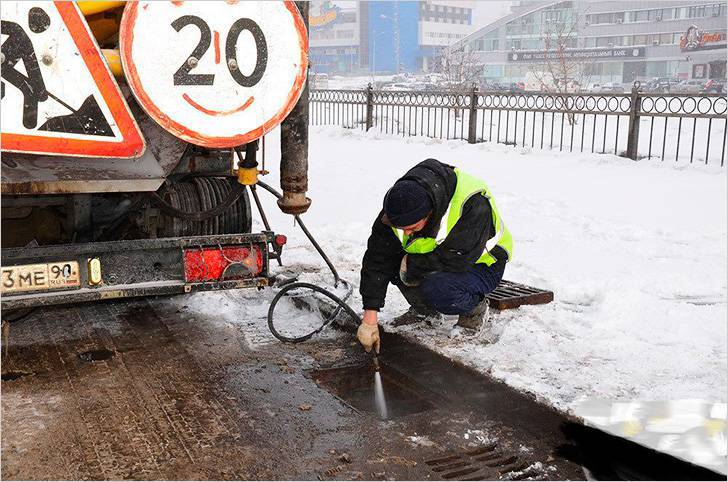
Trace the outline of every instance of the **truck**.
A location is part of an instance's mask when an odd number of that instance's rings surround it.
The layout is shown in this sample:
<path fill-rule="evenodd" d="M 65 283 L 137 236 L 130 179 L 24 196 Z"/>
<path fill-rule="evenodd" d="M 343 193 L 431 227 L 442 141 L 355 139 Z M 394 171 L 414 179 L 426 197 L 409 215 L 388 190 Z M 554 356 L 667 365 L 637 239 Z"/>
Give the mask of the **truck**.
<path fill-rule="evenodd" d="M 291 215 L 303 214 L 312 202 L 307 198 L 308 114 L 308 2 L 9 2 L 2 8 L 2 289 L 3 318 L 41 306 L 119 298 L 247 287 L 266 287 L 272 282 L 269 264 L 279 258 L 287 238 L 270 230 L 258 197 L 259 185 L 277 195 L 280 210 Z M 280 193 L 261 181 L 261 138 L 281 126 Z M 258 209 L 266 227 L 262 232 L 252 232 L 252 203 Z"/>

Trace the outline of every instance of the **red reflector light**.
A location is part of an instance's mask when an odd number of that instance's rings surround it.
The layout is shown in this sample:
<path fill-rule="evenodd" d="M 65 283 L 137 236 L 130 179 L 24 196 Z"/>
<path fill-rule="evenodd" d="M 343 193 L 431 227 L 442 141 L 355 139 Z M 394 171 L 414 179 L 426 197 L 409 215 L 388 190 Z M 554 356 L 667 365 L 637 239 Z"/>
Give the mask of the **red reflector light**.
<path fill-rule="evenodd" d="M 259 247 L 255 246 L 250 247 L 230 246 L 231 247 L 199 248 L 184 249 L 185 282 L 219 281 L 241 279 L 254 277 L 260 274 L 263 268 L 263 254 Z"/>
<path fill-rule="evenodd" d="M 284 235 L 276 235 L 274 239 L 274 243 L 278 246 L 284 246 L 287 242 L 287 237 Z"/>

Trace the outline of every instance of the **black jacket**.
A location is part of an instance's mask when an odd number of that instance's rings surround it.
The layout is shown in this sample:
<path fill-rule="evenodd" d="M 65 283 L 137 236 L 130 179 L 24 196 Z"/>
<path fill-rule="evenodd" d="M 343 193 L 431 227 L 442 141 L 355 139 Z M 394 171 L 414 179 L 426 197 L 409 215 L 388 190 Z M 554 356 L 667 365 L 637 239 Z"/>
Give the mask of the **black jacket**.
<path fill-rule="evenodd" d="M 485 196 L 473 196 L 464 204 L 461 216 L 444 241 L 434 251 L 424 254 L 409 254 L 407 270 L 411 277 L 420 278 L 433 271 L 463 272 L 473 265 L 482 254 L 487 240 L 495 235 L 490 203 Z M 360 288 L 364 309 L 378 310 L 383 306 L 389 282 L 398 282 L 401 259 L 406 253 L 391 226 L 386 225 L 382 220 L 384 213 L 382 209 L 373 225 L 362 264 Z M 401 178 L 418 182 L 427 190 L 433 204 L 433 213 L 424 229 L 413 236 L 436 237 L 443 216 L 455 191 L 457 179 L 454 167 L 442 163 L 434 159 L 426 159 L 415 166 Z M 507 253 L 497 246 L 491 253 L 498 259 L 506 259 Z"/>

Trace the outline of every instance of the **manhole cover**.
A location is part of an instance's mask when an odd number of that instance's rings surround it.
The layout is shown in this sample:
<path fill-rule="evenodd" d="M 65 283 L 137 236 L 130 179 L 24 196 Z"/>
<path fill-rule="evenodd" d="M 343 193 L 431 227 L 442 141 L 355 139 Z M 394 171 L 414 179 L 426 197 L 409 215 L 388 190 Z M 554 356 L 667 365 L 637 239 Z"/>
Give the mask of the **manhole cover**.
<path fill-rule="evenodd" d="M 310 371 L 312 377 L 318 385 L 332 393 L 357 410 L 364 412 L 378 413 L 375 398 L 374 379 L 375 373 L 371 364 L 361 366 L 345 367 Z M 425 388 L 388 365 L 382 364 L 381 376 L 388 417 L 390 419 L 423 412 L 436 408 L 434 400 L 437 396 Z"/>
<path fill-rule="evenodd" d="M 114 356 L 114 352 L 106 349 L 101 349 L 97 350 L 92 350 L 84 352 L 78 354 L 79 359 L 86 362 L 107 360 Z"/>

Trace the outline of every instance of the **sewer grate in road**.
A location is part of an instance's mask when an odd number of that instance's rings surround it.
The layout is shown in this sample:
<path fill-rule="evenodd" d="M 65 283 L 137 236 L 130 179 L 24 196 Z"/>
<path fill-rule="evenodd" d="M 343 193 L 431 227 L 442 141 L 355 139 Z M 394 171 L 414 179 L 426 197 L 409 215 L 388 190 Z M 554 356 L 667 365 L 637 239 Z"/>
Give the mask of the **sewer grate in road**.
<path fill-rule="evenodd" d="M 377 414 L 374 387 L 374 370 L 371 364 L 364 365 L 317 370 L 309 372 L 319 386 L 334 394 L 338 398 L 359 411 Z M 438 397 L 427 389 L 388 365 L 382 364 L 380 373 L 387 406 L 388 419 L 424 412 L 435 408 L 434 400 Z"/>
<path fill-rule="evenodd" d="M 541 480 L 547 477 L 545 472 L 536 466 L 530 464 L 516 455 L 505 452 L 494 442 L 475 449 L 454 452 L 425 462 L 436 475 L 437 479 L 448 480 L 462 480 L 466 481 L 487 480 Z"/>
<path fill-rule="evenodd" d="M 78 358 L 83 361 L 87 362 L 107 360 L 111 358 L 116 354 L 114 352 L 106 349 L 99 349 L 97 350 L 91 350 L 83 352 L 78 354 Z"/>
<path fill-rule="evenodd" d="M 554 298 L 554 293 L 549 291 L 505 280 L 502 280 L 494 290 L 486 296 L 490 303 L 491 308 L 499 310 L 513 309 L 525 304 L 533 305 L 550 303 Z"/>
<path fill-rule="evenodd" d="M 16 380 L 20 378 L 28 376 L 33 374 L 32 372 L 18 371 L 7 371 L 9 372 L 2 373 L 1 378 L 2 381 L 11 381 Z"/>

